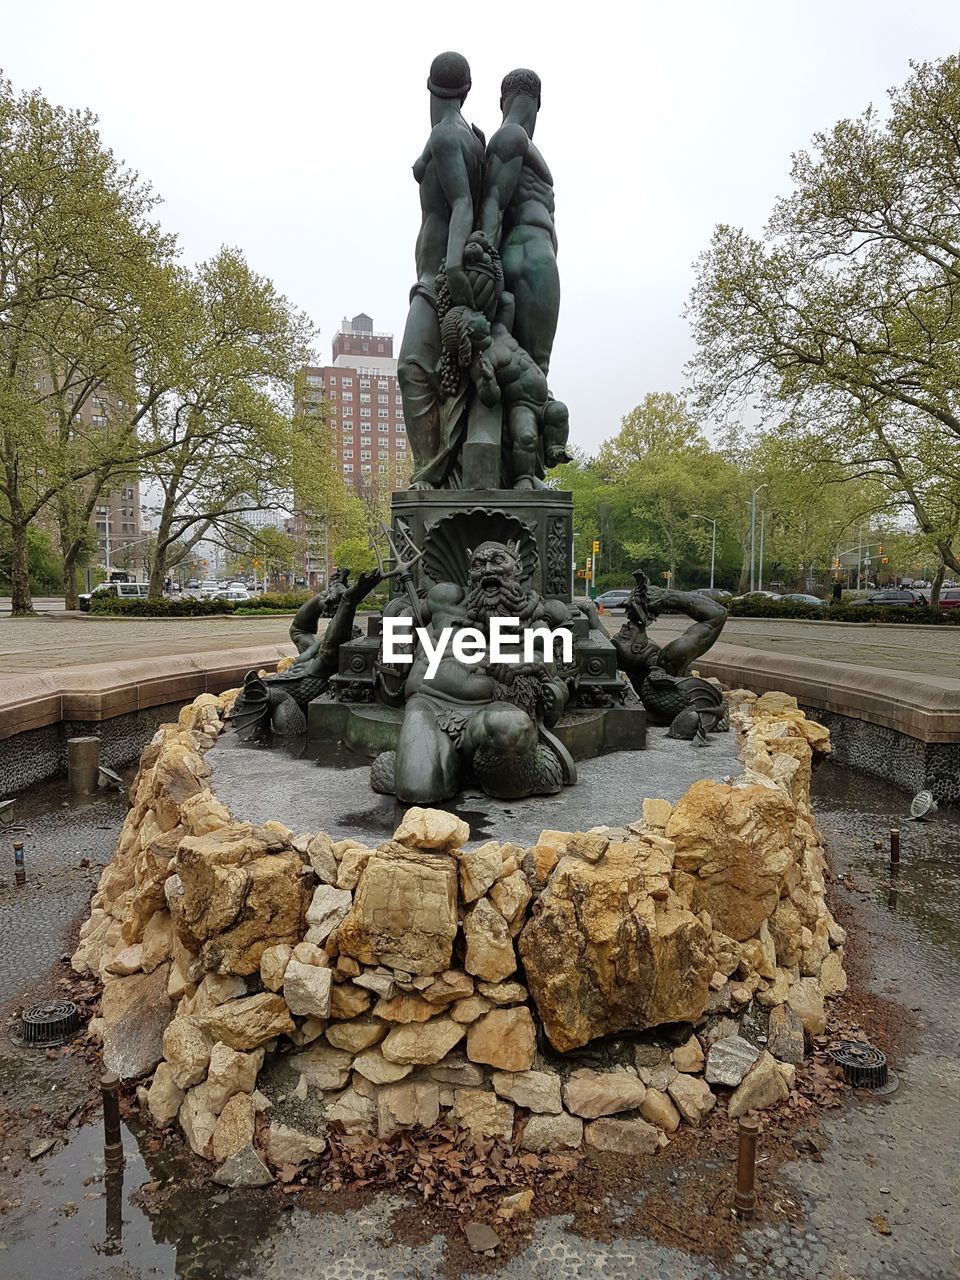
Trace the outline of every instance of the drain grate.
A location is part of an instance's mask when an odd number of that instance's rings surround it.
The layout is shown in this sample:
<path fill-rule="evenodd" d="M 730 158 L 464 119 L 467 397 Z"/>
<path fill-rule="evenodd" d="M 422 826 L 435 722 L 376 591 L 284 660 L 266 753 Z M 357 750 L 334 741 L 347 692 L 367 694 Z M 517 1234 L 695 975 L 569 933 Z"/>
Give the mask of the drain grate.
<path fill-rule="evenodd" d="M 20 1018 L 19 1035 L 23 1044 L 43 1047 L 62 1043 L 72 1038 L 81 1025 L 80 1011 L 73 1001 L 59 1001 L 36 1005 L 24 1011 Z"/>
<path fill-rule="evenodd" d="M 885 1088 L 888 1082 L 887 1060 L 884 1054 L 873 1046 L 860 1041 L 840 1041 L 830 1052 L 831 1059 L 842 1068 L 846 1082 L 854 1087 L 878 1090 Z"/>

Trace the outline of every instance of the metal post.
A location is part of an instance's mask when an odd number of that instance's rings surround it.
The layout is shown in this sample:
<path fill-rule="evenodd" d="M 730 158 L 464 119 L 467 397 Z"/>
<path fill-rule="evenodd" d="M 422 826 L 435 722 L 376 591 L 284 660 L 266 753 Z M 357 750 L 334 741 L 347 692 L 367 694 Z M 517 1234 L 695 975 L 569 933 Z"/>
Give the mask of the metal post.
<path fill-rule="evenodd" d="M 758 1120 L 748 1116 L 739 1120 L 736 1186 L 734 1197 L 734 1209 L 741 1218 L 749 1219 L 754 1216 L 756 1204 L 755 1178 L 756 1152 L 759 1129 Z"/>
<path fill-rule="evenodd" d="M 92 795 L 96 792 L 98 783 L 100 738 L 94 736 L 86 736 L 67 739 L 68 767 L 68 783 L 70 791 L 76 794 Z"/>
<path fill-rule="evenodd" d="M 759 555 L 758 574 L 758 590 L 762 591 L 763 587 L 764 538 L 765 526 L 765 511 L 761 510 Z"/>
<path fill-rule="evenodd" d="M 22 841 L 15 841 L 13 845 L 15 868 L 15 884 L 22 887 L 26 882 L 24 855 L 24 847 Z"/>
<path fill-rule="evenodd" d="M 104 1136 L 104 1153 L 105 1163 L 108 1170 L 115 1170 L 123 1167 L 124 1159 L 119 1106 L 119 1077 L 114 1073 L 108 1073 L 101 1077 L 101 1088 L 103 1108 Z"/>
<path fill-rule="evenodd" d="M 750 549 L 751 558 L 750 575 L 750 591 L 752 594 L 755 589 L 755 528 L 756 506 L 756 496 L 757 490 L 753 488 L 751 500 L 751 526 Z"/>
<path fill-rule="evenodd" d="M 890 829 L 890 867 L 891 875 L 898 875 L 900 871 L 900 833 L 899 829 Z"/>

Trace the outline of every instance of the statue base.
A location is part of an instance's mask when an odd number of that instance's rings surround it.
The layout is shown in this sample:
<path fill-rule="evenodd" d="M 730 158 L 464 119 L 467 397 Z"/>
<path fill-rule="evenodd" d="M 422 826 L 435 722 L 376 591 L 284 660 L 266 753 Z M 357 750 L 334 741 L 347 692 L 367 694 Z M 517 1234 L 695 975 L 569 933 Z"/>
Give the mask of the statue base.
<path fill-rule="evenodd" d="M 486 541 L 517 541 L 525 580 L 543 597 L 572 601 L 573 507 L 572 494 L 549 489 L 529 490 L 497 489 L 447 490 L 411 490 L 393 493 L 391 507 L 394 538 L 402 531 L 409 535 L 415 545 L 424 551 L 417 567 L 417 586 L 427 589 L 440 582 L 452 582 L 465 587 L 468 575 L 468 552 Z"/>
<path fill-rule="evenodd" d="M 398 741 L 404 712 L 402 708 L 391 708 L 374 702 L 350 702 L 319 697 L 308 705 L 308 754 L 315 754 L 334 745 L 341 745 L 371 760 L 383 751 L 395 750 Z M 566 713 L 551 731 L 577 761 L 617 751 L 642 750 L 646 744 L 646 714 L 639 702 L 619 706 L 581 709 Z"/>

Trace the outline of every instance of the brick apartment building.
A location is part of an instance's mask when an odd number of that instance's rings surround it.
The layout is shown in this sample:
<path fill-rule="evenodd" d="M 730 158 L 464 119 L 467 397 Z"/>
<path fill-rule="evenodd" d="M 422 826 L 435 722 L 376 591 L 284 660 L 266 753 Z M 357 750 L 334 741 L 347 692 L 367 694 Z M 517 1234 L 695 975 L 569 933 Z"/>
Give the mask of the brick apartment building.
<path fill-rule="evenodd" d="M 363 313 L 344 320 L 333 339 L 331 365 L 302 369 L 304 408 L 323 413 L 331 435 L 331 452 L 346 485 L 363 498 L 373 499 L 407 487 L 411 465 L 391 334 L 374 332 L 372 319 Z M 332 567 L 323 519 L 299 512 L 293 522 L 294 535 L 305 549 L 304 573 L 311 588 L 323 585 Z"/>

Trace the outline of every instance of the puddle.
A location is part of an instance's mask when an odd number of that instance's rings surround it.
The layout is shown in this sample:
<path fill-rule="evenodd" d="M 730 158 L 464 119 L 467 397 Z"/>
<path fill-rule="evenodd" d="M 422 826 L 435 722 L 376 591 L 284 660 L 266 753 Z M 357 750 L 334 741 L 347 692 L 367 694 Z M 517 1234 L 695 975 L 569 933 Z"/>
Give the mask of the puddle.
<path fill-rule="evenodd" d="M 929 820 L 909 821 L 910 795 L 876 778 L 848 770 L 827 761 L 814 772 L 812 792 L 815 810 L 832 859 L 835 855 L 845 871 L 865 875 L 877 900 L 910 921 L 923 939 L 938 948 L 945 948 L 954 960 L 960 959 L 960 809 L 954 806 L 945 807 Z M 890 870 L 890 828 L 900 830 L 900 873 L 894 877 Z"/>
<path fill-rule="evenodd" d="M 104 1172 L 103 1131 L 98 1123 L 82 1128 L 66 1147 L 42 1161 L 42 1168 L 27 1170 L 16 1186 L 22 1206 L 3 1215 L 0 1239 L 0 1275 L 6 1280 L 56 1280 L 106 1276 L 220 1280 L 251 1274 L 251 1248 L 267 1239 L 284 1221 L 273 1193 L 196 1190 L 188 1160 L 165 1149 L 146 1156 L 133 1130 L 123 1126 L 125 1165 L 120 1173 Z M 143 1185 L 158 1182 L 165 1184 L 152 1195 L 158 1207 L 152 1218 L 136 1203 Z"/>

